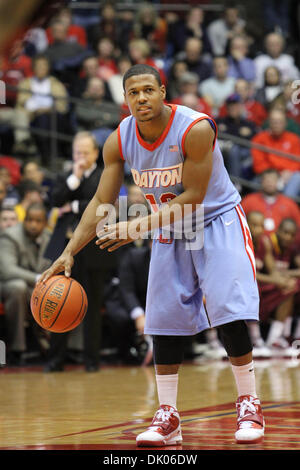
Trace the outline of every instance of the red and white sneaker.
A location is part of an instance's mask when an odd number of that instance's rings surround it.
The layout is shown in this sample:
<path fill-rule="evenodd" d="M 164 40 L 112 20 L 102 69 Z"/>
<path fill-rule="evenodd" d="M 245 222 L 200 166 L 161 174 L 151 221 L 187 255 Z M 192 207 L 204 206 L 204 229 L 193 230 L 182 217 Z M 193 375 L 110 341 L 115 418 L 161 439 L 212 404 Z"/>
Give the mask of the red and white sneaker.
<path fill-rule="evenodd" d="M 149 428 L 144 432 L 137 436 L 136 441 L 137 446 L 161 446 L 176 445 L 181 443 L 182 439 L 179 414 L 174 407 L 166 405 L 161 405 L 155 415 Z"/>
<path fill-rule="evenodd" d="M 259 441 L 264 435 L 264 420 L 261 408 L 259 399 L 249 395 L 239 397 L 236 403 L 237 415 L 237 430 L 235 436 L 237 443 L 253 443 Z"/>

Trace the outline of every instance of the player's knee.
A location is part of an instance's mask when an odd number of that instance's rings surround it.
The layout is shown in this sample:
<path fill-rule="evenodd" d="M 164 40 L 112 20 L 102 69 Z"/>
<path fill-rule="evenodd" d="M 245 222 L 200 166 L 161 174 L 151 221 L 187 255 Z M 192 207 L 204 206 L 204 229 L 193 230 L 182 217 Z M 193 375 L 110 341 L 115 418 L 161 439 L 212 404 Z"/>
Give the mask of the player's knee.
<path fill-rule="evenodd" d="M 217 328 L 219 332 L 220 338 L 227 353 L 229 357 L 239 357 L 247 354 L 252 351 L 252 344 L 249 333 L 248 328 L 244 320 L 240 320 L 238 321 L 232 322 L 222 325 Z"/>
<path fill-rule="evenodd" d="M 186 338 L 182 336 L 173 336 L 153 335 L 153 349 L 154 363 L 160 365 L 164 365 L 181 364 L 183 360 L 186 341 Z"/>

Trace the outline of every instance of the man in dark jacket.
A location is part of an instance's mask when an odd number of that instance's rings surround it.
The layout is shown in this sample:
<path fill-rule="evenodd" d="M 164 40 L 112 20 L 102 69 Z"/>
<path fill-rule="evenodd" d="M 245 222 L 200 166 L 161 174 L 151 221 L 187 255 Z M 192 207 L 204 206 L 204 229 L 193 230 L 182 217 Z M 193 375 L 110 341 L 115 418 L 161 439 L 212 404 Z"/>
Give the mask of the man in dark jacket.
<path fill-rule="evenodd" d="M 47 255 L 53 260 L 57 258 L 64 249 L 90 200 L 93 196 L 98 185 L 102 169 L 97 164 L 99 151 L 97 142 L 92 134 L 88 132 L 79 132 L 75 137 L 73 143 L 73 164 L 71 172 L 59 176 L 53 189 L 53 205 L 59 208 L 59 217 L 49 244 Z M 86 371 L 96 371 L 99 367 L 99 354 L 101 338 L 101 308 L 103 300 L 103 290 L 112 270 L 115 266 L 116 260 L 118 255 L 99 250 L 93 239 L 77 256 L 72 274 L 74 278 L 80 282 L 85 289 L 88 297 L 88 309 L 83 324 L 84 354 Z M 51 334 L 51 345 L 49 359 L 44 371 L 51 371 L 62 370 L 66 356 L 68 333 Z"/>

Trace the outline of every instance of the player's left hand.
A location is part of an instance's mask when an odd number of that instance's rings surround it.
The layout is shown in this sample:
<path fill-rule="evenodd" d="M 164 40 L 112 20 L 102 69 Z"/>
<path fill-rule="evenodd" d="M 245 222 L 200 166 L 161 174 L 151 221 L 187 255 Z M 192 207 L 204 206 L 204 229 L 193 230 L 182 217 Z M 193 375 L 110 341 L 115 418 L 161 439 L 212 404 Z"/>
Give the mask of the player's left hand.
<path fill-rule="evenodd" d="M 111 252 L 126 244 L 130 243 L 137 239 L 141 238 L 141 234 L 135 230 L 136 226 L 132 224 L 132 220 L 131 222 L 125 221 L 110 225 L 103 226 L 105 227 L 97 233 L 98 239 L 96 242 L 100 249 L 108 248 L 108 251 Z"/>

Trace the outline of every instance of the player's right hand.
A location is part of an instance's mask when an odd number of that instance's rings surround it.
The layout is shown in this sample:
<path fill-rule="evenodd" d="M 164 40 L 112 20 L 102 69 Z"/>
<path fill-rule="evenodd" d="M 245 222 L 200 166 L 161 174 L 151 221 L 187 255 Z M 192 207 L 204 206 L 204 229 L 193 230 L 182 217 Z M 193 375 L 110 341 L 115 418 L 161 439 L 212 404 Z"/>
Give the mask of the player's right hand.
<path fill-rule="evenodd" d="M 71 277 L 71 270 L 74 263 L 74 258 L 72 255 L 68 254 L 62 254 L 47 270 L 43 272 L 37 281 L 37 284 L 41 283 L 45 283 L 49 278 L 55 275 L 64 271 L 64 275 L 67 277 Z"/>

